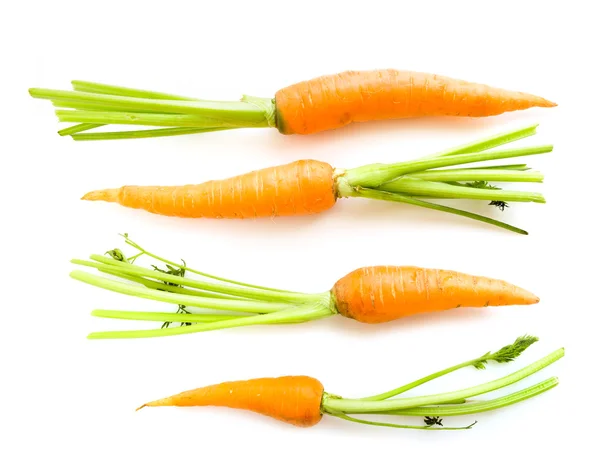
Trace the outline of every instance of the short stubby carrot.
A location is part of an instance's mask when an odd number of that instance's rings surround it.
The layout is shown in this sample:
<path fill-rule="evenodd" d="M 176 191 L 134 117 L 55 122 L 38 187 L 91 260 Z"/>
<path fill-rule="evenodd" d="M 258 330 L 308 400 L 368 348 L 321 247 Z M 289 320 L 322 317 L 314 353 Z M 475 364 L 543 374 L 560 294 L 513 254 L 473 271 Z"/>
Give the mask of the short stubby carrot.
<path fill-rule="evenodd" d="M 318 293 L 303 293 L 259 286 L 235 281 L 208 274 L 160 257 L 146 250 L 126 236 L 126 243 L 136 249 L 136 254 L 128 259 L 119 249 L 108 252 L 110 256 L 92 255 L 89 260 L 76 259 L 71 262 L 84 267 L 93 268 L 118 279 L 104 277 L 76 269 L 70 274 L 74 279 L 108 290 L 128 295 L 177 305 L 177 313 L 106 310 L 94 310 L 91 315 L 114 319 L 180 322 L 182 326 L 151 329 L 101 332 L 88 335 L 91 339 L 154 337 L 185 334 L 254 325 L 300 323 L 328 317 L 338 314 L 363 323 L 385 323 L 402 318 L 425 313 L 470 308 L 517 305 L 532 305 L 539 302 L 539 298 L 530 291 L 503 280 L 471 275 L 455 271 L 407 266 L 370 266 L 356 269 L 337 281 L 330 290 Z M 134 263 L 143 255 L 168 266 L 162 271 L 155 263 L 149 268 Z M 202 313 L 193 312 L 192 308 L 200 308 Z M 189 274 L 198 275 L 202 278 L 191 278 Z"/>
<path fill-rule="evenodd" d="M 152 137 L 211 132 L 241 128 L 275 127 L 283 134 L 310 134 L 339 128 L 351 123 L 430 116 L 486 117 L 536 107 L 555 107 L 555 103 L 534 95 L 428 73 L 390 69 L 366 71 L 346 71 L 296 83 L 277 91 L 274 98 L 243 96 L 240 101 L 210 101 L 157 92 L 83 81 L 72 81 L 73 91 L 67 91 L 33 88 L 29 91 L 32 97 L 51 100 L 56 107 L 59 121 L 77 123 L 59 132 L 61 136 L 71 136 L 77 140 L 96 140 Z M 88 132 L 99 127 L 113 124 L 134 126 L 160 127 L 110 132 Z"/>
<path fill-rule="evenodd" d="M 460 369 L 470 367 L 482 369 L 490 362 L 509 363 L 539 339 L 532 336 L 524 336 L 516 339 L 514 343 L 503 347 L 495 352 L 487 352 L 482 356 L 457 364 L 386 392 L 361 398 L 344 398 L 324 391 L 323 383 L 309 376 L 285 376 L 226 382 L 190 390 L 143 404 L 138 410 L 145 407 L 170 407 L 213 406 L 247 410 L 300 427 L 312 427 L 321 421 L 324 414 L 347 421 L 376 426 L 430 430 L 456 430 L 473 428 L 476 421 L 464 426 L 446 427 L 443 422 L 445 417 L 470 415 L 506 407 L 541 394 L 556 386 L 559 379 L 552 377 L 521 390 L 490 400 L 479 400 L 470 398 L 506 387 L 522 380 L 557 361 L 564 355 L 564 349 L 559 349 L 518 371 L 493 381 L 452 392 L 408 397 L 400 395 L 428 382 Z M 355 417 L 358 415 L 421 417 L 422 424 L 397 424 Z M 391 369 L 396 371 L 395 364 L 391 363 Z"/>
<path fill-rule="evenodd" d="M 350 273 L 338 281 L 332 290 L 338 311 L 343 315 L 367 323 L 381 323 L 416 314 L 462 307 L 476 307 L 535 304 L 540 299 L 528 291 L 501 280 L 471 275 L 453 271 L 420 268 L 411 266 L 375 266 L 360 268 Z"/>
<path fill-rule="evenodd" d="M 389 164 L 371 164 L 352 169 L 336 169 L 324 162 L 307 159 L 250 172 L 229 178 L 179 186 L 123 186 L 119 188 L 91 191 L 83 196 L 82 200 L 114 202 L 126 207 L 135 208 L 162 215 L 190 218 L 228 218 L 235 219 L 307 215 L 323 212 L 333 207 L 338 199 L 356 197 L 404 203 L 455 214 L 524 234 L 523 230 L 488 217 L 432 202 L 426 199 L 463 199 L 486 200 L 503 210 L 511 202 L 545 202 L 541 193 L 507 190 L 490 185 L 488 181 L 509 182 L 541 182 L 544 178 L 539 172 L 531 171 L 524 165 L 458 168 L 446 169 L 451 166 L 550 152 L 553 146 L 540 146 L 510 149 L 490 152 L 485 150 L 534 134 L 536 125 L 499 135 L 438 153 L 422 159 Z"/>

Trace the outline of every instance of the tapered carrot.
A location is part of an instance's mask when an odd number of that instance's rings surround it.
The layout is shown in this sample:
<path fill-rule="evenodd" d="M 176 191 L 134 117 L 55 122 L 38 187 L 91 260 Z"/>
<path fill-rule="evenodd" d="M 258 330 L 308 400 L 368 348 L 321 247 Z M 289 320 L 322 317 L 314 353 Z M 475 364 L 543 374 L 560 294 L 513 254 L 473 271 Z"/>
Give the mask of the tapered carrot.
<path fill-rule="evenodd" d="M 247 173 L 230 178 L 180 186 L 124 186 L 120 188 L 92 191 L 83 196 L 82 200 L 114 202 L 127 207 L 145 210 L 155 214 L 191 218 L 232 218 L 236 219 L 316 214 L 331 208 L 339 198 L 358 197 L 406 203 L 460 215 L 521 233 L 525 231 L 484 216 L 429 202 L 424 199 L 463 199 L 488 200 L 504 209 L 507 202 L 546 202 L 540 193 L 505 190 L 489 185 L 488 181 L 518 181 L 541 182 L 543 177 L 540 173 L 509 165 L 502 167 L 442 169 L 451 166 L 549 152 L 553 146 L 541 146 L 494 151 L 484 151 L 497 146 L 535 133 L 536 126 L 530 126 L 438 153 L 424 159 L 388 164 L 372 164 L 348 170 L 336 169 L 326 163 L 313 160 L 303 160 Z"/>
<path fill-rule="evenodd" d="M 112 251 L 113 258 L 93 254 L 89 260 L 72 260 L 74 264 L 97 269 L 118 279 L 107 278 L 76 269 L 70 274 L 76 280 L 119 293 L 174 304 L 179 308 L 177 314 L 104 310 L 92 311 L 93 316 L 118 319 L 181 322 L 183 326 L 155 329 L 93 333 L 88 336 L 93 339 L 155 337 L 201 332 L 252 325 L 298 323 L 329 317 L 337 314 L 365 323 L 383 323 L 409 316 L 464 307 L 480 308 L 489 306 L 530 305 L 538 303 L 540 298 L 530 292 L 505 281 L 453 271 L 405 266 L 376 266 L 360 268 L 339 279 L 329 291 L 313 294 L 301 293 L 257 286 L 216 277 L 167 260 L 149 252 L 125 236 L 127 243 L 138 251 L 134 257 L 127 259 L 121 251 Z M 146 255 L 167 265 L 167 272 L 150 269 L 131 262 L 142 255 Z M 195 313 L 180 308 L 202 308 L 205 312 Z M 185 272 L 198 274 L 202 279 L 189 278 Z"/>
<path fill-rule="evenodd" d="M 34 88 L 29 90 L 32 97 L 52 100 L 61 122 L 79 122 L 79 124 L 60 131 L 61 135 L 83 140 L 136 138 L 206 132 L 248 127 L 275 127 L 283 134 L 308 134 L 339 128 L 353 122 L 359 122 L 429 116 L 485 117 L 535 107 L 555 107 L 555 103 L 534 95 L 502 89 L 434 74 L 390 69 L 368 71 L 347 71 L 297 83 L 279 90 L 273 99 L 245 96 L 238 102 L 196 100 L 176 95 L 82 81 L 72 81 L 73 91 L 65 91 Z M 81 133 L 99 126 L 110 124 L 154 126 L 163 128 L 117 132 Z"/>
<path fill-rule="evenodd" d="M 518 382 L 555 362 L 564 355 L 564 349 L 559 349 L 528 366 L 500 379 L 456 391 L 430 395 L 403 397 L 397 396 L 448 373 L 471 366 L 482 370 L 488 362 L 506 363 L 513 360 L 538 339 L 534 337 L 525 336 L 519 338 L 513 343 L 493 353 L 488 352 L 482 356 L 434 373 L 413 382 L 383 393 L 357 399 L 344 398 L 325 392 L 322 383 L 314 378 L 306 376 L 289 376 L 233 381 L 191 390 L 146 403 L 140 407 L 168 407 L 213 406 L 247 410 L 300 427 L 310 427 L 319 423 L 325 414 L 349 421 L 363 424 L 397 428 L 458 430 L 471 428 L 475 423 L 460 427 L 443 427 L 443 417 L 469 415 L 501 408 L 534 397 L 556 386 L 559 379 L 553 377 L 522 390 L 491 400 L 466 400 L 469 398 L 500 389 Z M 393 416 L 413 416 L 424 417 L 423 425 L 403 425 L 369 420 L 351 416 L 355 414 L 371 414 Z"/>

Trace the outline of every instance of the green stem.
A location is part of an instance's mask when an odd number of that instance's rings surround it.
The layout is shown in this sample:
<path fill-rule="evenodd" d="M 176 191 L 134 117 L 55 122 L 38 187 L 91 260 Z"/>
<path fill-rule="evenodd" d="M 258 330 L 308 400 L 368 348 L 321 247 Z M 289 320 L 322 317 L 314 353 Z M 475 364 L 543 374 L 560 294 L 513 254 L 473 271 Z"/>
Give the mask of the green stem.
<path fill-rule="evenodd" d="M 31 96 L 35 98 L 54 100 L 70 100 L 88 103 L 92 105 L 117 107 L 124 111 L 129 109 L 157 113 L 189 114 L 198 115 L 224 121 L 236 121 L 260 124 L 265 122 L 265 114 L 264 110 L 251 103 L 240 101 L 214 101 L 150 99 L 146 98 L 73 91 L 65 91 L 46 89 L 35 89 L 30 89 Z"/>
<path fill-rule="evenodd" d="M 518 202 L 527 202 L 546 203 L 542 194 L 533 192 L 490 189 L 461 186 L 456 186 L 441 182 L 431 182 L 420 179 L 407 176 L 404 176 L 393 181 L 387 183 L 377 188 L 377 190 L 393 193 L 398 193 L 410 196 L 418 196 L 439 199 L 467 199 Z"/>
<path fill-rule="evenodd" d="M 65 128 L 58 131 L 58 134 L 62 136 L 66 136 L 75 134 L 81 132 L 97 128 L 102 126 L 102 124 L 95 124 L 84 123 Z"/>
<path fill-rule="evenodd" d="M 57 110 L 56 114 L 60 122 L 80 122 L 106 124 L 141 125 L 148 126 L 181 127 L 206 128 L 220 128 L 227 127 L 231 128 L 248 127 L 260 127 L 265 126 L 260 124 L 221 120 L 214 118 L 200 115 L 180 114 L 141 113 L 129 112 L 92 111 L 82 110 Z"/>
<path fill-rule="evenodd" d="M 524 368 L 504 377 L 486 383 L 460 390 L 438 394 L 397 399 L 390 399 L 373 401 L 357 399 L 346 399 L 324 396 L 322 406 L 326 412 L 332 411 L 336 413 L 378 413 L 401 410 L 429 405 L 435 405 L 453 400 L 468 398 L 500 389 L 513 384 L 539 371 L 563 357 L 565 349 L 561 348 Z"/>
<path fill-rule="evenodd" d="M 463 170 L 461 171 L 468 170 L 515 170 L 526 171 L 532 169 L 526 164 L 514 164 L 512 165 L 502 165 L 482 167 L 469 167 L 455 168 L 458 170 Z"/>
<path fill-rule="evenodd" d="M 237 318 L 216 322 L 171 328 L 127 331 L 116 331 L 91 333 L 87 338 L 94 339 L 118 339 L 141 338 L 156 337 L 188 334 L 246 326 L 270 324 L 282 324 L 299 321 L 309 321 L 332 316 L 333 314 L 329 308 L 320 304 L 312 304 L 308 305 L 302 305 L 284 309 L 267 314 L 241 318 Z"/>
<path fill-rule="evenodd" d="M 193 290 L 173 285 L 169 285 L 145 278 L 138 277 L 126 274 L 118 270 L 114 270 L 92 262 L 77 261 L 76 264 L 99 269 L 101 272 L 143 285 L 149 288 L 173 293 L 190 295 L 202 297 L 207 297 L 221 299 L 238 299 L 243 300 L 244 298 L 237 297 L 229 295 L 223 295 L 207 291 L 203 291 Z"/>
<path fill-rule="evenodd" d="M 424 425 L 421 426 L 417 425 L 408 425 L 396 424 L 381 422 L 377 422 L 355 418 L 341 413 L 327 413 L 330 415 L 344 420 L 362 424 L 385 427 L 407 429 L 416 429 L 432 431 L 461 430 L 470 429 L 474 426 L 476 422 L 470 425 L 462 427 L 436 427 Z"/>
<path fill-rule="evenodd" d="M 118 86 L 78 80 L 73 80 L 71 83 L 75 91 L 103 94 L 150 99 L 174 100 L 193 101 L 198 101 L 199 99 L 164 93 Z"/>
<path fill-rule="evenodd" d="M 505 229 L 517 233 L 528 236 L 528 232 L 524 230 L 494 219 L 489 218 L 481 215 L 458 209 L 413 198 L 409 196 L 370 189 L 356 188 L 350 196 L 387 201 L 404 203 L 461 216 Z"/>
<path fill-rule="evenodd" d="M 169 260 L 147 250 L 137 243 L 130 239 L 128 235 L 124 234 L 123 236 L 127 244 L 135 249 L 151 258 L 180 269 L 184 269 L 188 273 L 193 273 L 200 276 L 216 280 L 223 282 L 245 287 L 277 292 L 294 293 L 289 291 L 262 286 L 254 285 L 234 280 L 223 278 L 194 269 L 180 263 Z"/>
<path fill-rule="evenodd" d="M 122 139 L 132 139 L 173 136 L 230 130 L 238 127 L 195 128 L 189 127 L 164 127 L 166 128 L 125 131 L 108 132 L 94 133 L 79 133 L 72 135 L 72 138 L 77 141 L 101 140 Z"/>
<path fill-rule="evenodd" d="M 91 255 L 91 259 L 101 263 L 97 264 L 75 259 L 71 263 L 94 267 L 100 269 L 110 269 L 114 267 L 118 268 L 120 272 L 131 275 L 142 276 L 183 286 L 217 293 L 267 301 L 279 301 L 293 303 L 302 303 L 322 300 L 327 297 L 328 293 L 314 294 L 288 293 L 242 287 L 192 279 L 184 277 L 164 273 L 149 269 L 130 263 L 118 261 L 111 258 L 98 255 Z"/>
<path fill-rule="evenodd" d="M 431 407 L 417 407 L 404 410 L 388 411 L 373 414 L 378 414 L 408 416 L 460 416 L 469 415 L 502 408 L 529 399 L 549 390 L 559 384 L 558 378 L 552 377 L 542 382 L 505 396 L 490 400 L 469 402 L 460 405 Z"/>
<path fill-rule="evenodd" d="M 416 178 L 429 181 L 438 181 L 442 182 L 455 181 L 486 181 L 509 182 L 543 182 L 543 175 L 539 172 L 530 172 L 517 170 L 495 169 L 453 169 L 451 170 L 431 170 L 408 174 L 406 177 Z M 397 180 L 382 185 L 379 189 L 383 189 Z"/>
<path fill-rule="evenodd" d="M 205 323 L 210 322 L 215 322 L 243 317 L 252 317 L 251 315 L 245 314 L 231 314 L 227 313 L 219 314 L 206 314 L 184 313 L 149 312 L 121 311 L 117 310 L 93 310 L 91 316 L 113 319 L 162 322 L 166 321 L 175 322 Z"/>
<path fill-rule="evenodd" d="M 473 153 L 419 159 L 410 161 L 391 164 L 372 164 L 348 170 L 345 176 L 351 186 L 376 187 L 406 174 L 424 171 L 430 169 L 471 163 L 510 158 L 552 152 L 553 145 L 539 146 L 518 148 L 498 151 Z"/>
<path fill-rule="evenodd" d="M 137 297 L 181 305 L 211 309 L 230 311 L 237 311 L 255 313 L 263 313 L 282 310 L 290 307 L 289 304 L 271 302 L 222 299 L 175 294 L 170 292 L 157 290 L 121 282 L 87 273 L 79 270 L 75 270 L 70 273 L 70 277 L 88 284 L 119 293 Z"/>
<path fill-rule="evenodd" d="M 498 134 L 490 137 L 485 138 L 463 145 L 441 151 L 425 157 L 426 158 L 431 158 L 441 156 L 459 155 L 460 154 L 479 152 L 498 147 L 511 142 L 520 140 L 535 134 L 539 125 L 540 124 L 533 124 L 533 125 Z"/>

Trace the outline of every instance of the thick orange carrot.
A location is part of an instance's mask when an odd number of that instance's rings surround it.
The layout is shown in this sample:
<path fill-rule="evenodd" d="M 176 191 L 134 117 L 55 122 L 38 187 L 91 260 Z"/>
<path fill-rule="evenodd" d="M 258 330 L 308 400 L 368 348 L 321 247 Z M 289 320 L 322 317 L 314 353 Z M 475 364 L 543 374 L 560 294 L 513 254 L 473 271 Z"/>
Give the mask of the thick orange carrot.
<path fill-rule="evenodd" d="M 408 266 L 372 266 L 358 269 L 341 278 L 334 286 L 332 291 L 339 313 L 347 317 L 366 323 L 381 323 L 420 313 L 438 311 L 461 307 L 476 307 L 535 304 L 539 302 L 539 298 L 530 292 L 504 281 L 485 277 L 473 276 L 453 271 L 431 269 Z"/>
<path fill-rule="evenodd" d="M 209 181 L 202 184 L 181 186 L 126 186 L 116 189 L 110 189 L 91 192 L 83 196 L 83 200 L 115 202 L 127 207 L 136 208 L 162 215 L 195 218 L 245 218 L 299 215 L 319 213 L 332 207 L 336 200 L 334 185 L 333 169 L 329 164 L 312 160 L 301 160 L 285 165 L 272 167 L 222 180 Z"/>
<path fill-rule="evenodd" d="M 322 419 L 321 402 L 324 390 L 322 384 L 316 379 L 306 376 L 285 376 L 276 378 L 261 378 L 242 381 L 227 382 L 183 392 L 179 394 L 147 403 L 138 409 L 145 407 L 168 406 L 217 406 L 248 410 L 264 415 L 301 427 L 309 427 L 318 423 Z"/>
<path fill-rule="evenodd" d="M 275 94 L 278 131 L 285 134 L 308 134 L 342 127 L 350 123 L 424 116 L 455 116 L 478 117 L 490 116 L 533 107 L 554 107 L 555 103 L 534 95 L 506 90 L 438 75 L 416 72 L 388 69 L 369 71 L 348 71 L 333 75 L 328 75 L 295 84 L 280 90 Z"/>

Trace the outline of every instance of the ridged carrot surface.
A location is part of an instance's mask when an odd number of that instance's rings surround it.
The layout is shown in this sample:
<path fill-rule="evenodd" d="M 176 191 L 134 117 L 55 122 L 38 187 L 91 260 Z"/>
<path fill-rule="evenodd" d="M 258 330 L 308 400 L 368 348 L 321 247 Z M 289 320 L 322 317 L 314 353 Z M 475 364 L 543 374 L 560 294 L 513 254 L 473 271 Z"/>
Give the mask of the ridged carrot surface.
<path fill-rule="evenodd" d="M 331 208 L 336 202 L 335 186 L 332 167 L 326 163 L 313 160 L 300 160 L 289 164 L 267 168 L 226 179 L 209 181 L 201 184 L 178 186 L 124 186 L 120 188 L 93 191 L 83 196 L 83 200 L 115 202 L 127 207 L 145 210 L 152 213 L 170 216 L 197 218 L 246 218 L 276 216 L 304 215 L 318 213 Z"/>
<path fill-rule="evenodd" d="M 506 90 L 434 74 L 387 69 L 370 71 L 348 71 L 333 75 L 327 75 L 292 85 L 278 91 L 275 96 L 278 130 L 285 134 L 308 134 L 342 127 L 350 123 L 424 116 L 450 116 L 483 117 L 536 107 L 552 107 L 557 104 L 540 97 L 525 93 Z"/>
<path fill-rule="evenodd" d="M 168 406 L 217 406 L 248 410 L 264 415 L 301 427 L 309 427 L 318 423 L 322 419 L 321 402 L 324 389 L 322 384 L 316 379 L 306 376 L 284 376 L 275 378 L 260 378 L 243 381 L 227 382 L 183 392 L 179 394 L 144 404 L 141 408 L 145 407 Z"/>
<path fill-rule="evenodd" d="M 358 269 L 338 280 L 332 291 L 338 311 L 345 316 L 366 323 L 381 323 L 420 313 L 446 310 L 461 307 L 475 307 L 536 304 L 540 299 L 530 292 L 504 281 L 485 277 L 469 275 L 453 271 L 431 269 L 408 266 L 373 266 Z"/>

